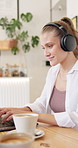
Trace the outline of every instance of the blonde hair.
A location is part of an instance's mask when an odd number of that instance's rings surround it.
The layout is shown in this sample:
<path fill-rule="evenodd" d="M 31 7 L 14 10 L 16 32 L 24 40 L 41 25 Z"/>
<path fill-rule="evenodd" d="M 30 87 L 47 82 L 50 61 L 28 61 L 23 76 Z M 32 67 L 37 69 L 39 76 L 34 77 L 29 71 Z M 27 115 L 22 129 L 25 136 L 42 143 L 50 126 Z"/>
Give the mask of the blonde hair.
<path fill-rule="evenodd" d="M 77 44 L 76 48 L 73 52 L 76 58 L 78 59 L 78 32 L 74 27 L 73 23 L 71 19 L 67 17 L 64 17 L 62 18 L 58 21 L 50 22 L 49 24 L 55 23 L 59 24 L 63 26 L 67 32 L 69 34 L 73 35 L 75 37 Z M 64 34 L 60 31 L 61 30 L 54 26 L 46 26 L 46 25 L 42 28 L 42 32 L 40 33 L 43 33 L 47 31 L 50 32 L 50 31 L 54 31 L 55 32 L 55 36 L 59 36 L 61 38 L 63 35 Z"/>

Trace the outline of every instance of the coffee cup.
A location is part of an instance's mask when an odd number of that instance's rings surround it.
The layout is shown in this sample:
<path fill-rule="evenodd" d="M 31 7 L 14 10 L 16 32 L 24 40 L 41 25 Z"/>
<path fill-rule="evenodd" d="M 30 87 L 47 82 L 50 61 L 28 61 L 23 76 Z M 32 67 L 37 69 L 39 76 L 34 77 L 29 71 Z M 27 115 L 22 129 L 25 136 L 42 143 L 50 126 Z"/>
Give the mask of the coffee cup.
<path fill-rule="evenodd" d="M 0 148 L 31 148 L 32 146 L 32 144 L 34 140 L 34 136 L 32 134 L 26 133 L 9 133 L 11 134 L 7 134 L 0 136 Z"/>
<path fill-rule="evenodd" d="M 34 113 L 24 113 L 20 114 L 14 114 L 13 117 L 14 123 L 16 128 L 16 132 L 26 133 L 27 132 L 33 134 L 35 133 L 36 126 L 38 118 L 38 114 Z"/>

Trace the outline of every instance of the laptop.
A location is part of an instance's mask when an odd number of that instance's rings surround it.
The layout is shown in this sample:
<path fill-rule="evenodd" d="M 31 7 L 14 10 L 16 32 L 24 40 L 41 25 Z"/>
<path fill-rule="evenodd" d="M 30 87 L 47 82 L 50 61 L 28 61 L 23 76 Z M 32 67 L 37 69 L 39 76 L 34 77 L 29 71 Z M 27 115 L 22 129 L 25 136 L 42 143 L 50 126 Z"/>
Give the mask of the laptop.
<path fill-rule="evenodd" d="M 12 118 L 10 121 L 6 121 L 5 123 L 2 123 L 1 118 L 0 116 L 0 132 L 4 131 L 8 131 L 16 129 L 15 128 L 15 126 Z"/>

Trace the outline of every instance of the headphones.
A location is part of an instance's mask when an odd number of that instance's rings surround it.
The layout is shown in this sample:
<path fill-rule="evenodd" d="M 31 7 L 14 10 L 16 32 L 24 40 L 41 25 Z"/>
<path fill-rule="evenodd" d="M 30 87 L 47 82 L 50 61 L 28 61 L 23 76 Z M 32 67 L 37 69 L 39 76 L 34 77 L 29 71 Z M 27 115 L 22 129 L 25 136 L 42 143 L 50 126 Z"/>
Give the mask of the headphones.
<path fill-rule="evenodd" d="M 75 37 L 72 35 L 67 33 L 66 29 L 61 25 L 56 23 L 51 23 L 53 24 L 47 24 L 43 27 L 49 26 L 53 26 L 59 29 L 59 31 L 60 29 L 63 34 L 63 36 L 62 36 L 60 41 L 60 45 L 63 50 L 67 52 L 74 51 L 75 50 L 77 45 Z"/>

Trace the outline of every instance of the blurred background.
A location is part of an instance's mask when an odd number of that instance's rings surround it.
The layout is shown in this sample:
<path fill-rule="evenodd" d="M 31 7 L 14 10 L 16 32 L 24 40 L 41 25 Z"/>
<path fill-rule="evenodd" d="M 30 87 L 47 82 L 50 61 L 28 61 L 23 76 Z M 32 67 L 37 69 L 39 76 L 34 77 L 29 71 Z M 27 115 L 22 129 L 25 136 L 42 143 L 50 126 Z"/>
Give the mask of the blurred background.
<path fill-rule="evenodd" d="M 48 22 L 57 20 L 64 16 L 68 16 L 69 17 L 73 20 L 76 27 L 77 27 L 77 23 L 78 9 L 78 0 L 35 0 L 0 0 L 0 18 L 7 16 L 9 19 L 14 18 L 20 19 L 19 18 L 21 13 L 25 13 L 30 12 L 32 13 L 33 17 L 32 21 L 28 24 L 25 24 L 24 28 L 28 30 L 30 35 L 35 35 L 40 36 L 41 28 Z M 41 49 L 40 41 L 38 45 L 38 46 L 34 48 L 31 47 L 30 51 L 25 53 L 24 52 L 21 48 L 21 45 L 20 47 L 20 51 L 15 55 L 12 54 L 11 50 L 4 50 L 0 49 L 0 76 L 3 77 L 15 77 L 13 76 L 20 77 L 29 77 L 30 81 L 30 85 L 29 89 L 30 95 L 30 102 L 33 102 L 36 98 L 40 96 L 42 90 L 45 83 L 47 73 L 50 67 L 49 63 L 48 63 L 44 57 L 42 47 Z M 0 29 L 0 40 L 7 40 L 7 38 L 5 34 L 1 28 Z M 20 72 L 21 70 L 21 74 Z M 3 75 L 2 73 L 3 71 Z"/>

